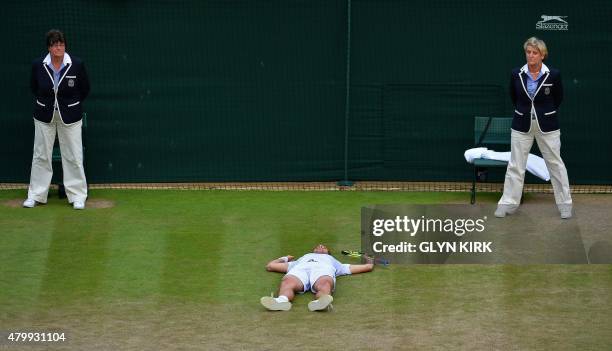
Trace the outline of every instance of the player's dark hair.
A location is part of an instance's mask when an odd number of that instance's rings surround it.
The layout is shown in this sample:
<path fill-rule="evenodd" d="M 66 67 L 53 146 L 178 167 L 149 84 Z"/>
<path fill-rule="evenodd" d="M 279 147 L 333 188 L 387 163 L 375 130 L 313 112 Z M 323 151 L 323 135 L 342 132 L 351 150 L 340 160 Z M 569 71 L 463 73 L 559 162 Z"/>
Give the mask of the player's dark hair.
<path fill-rule="evenodd" d="M 66 41 L 64 34 L 59 30 L 55 29 L 50 29 L 46 34 L 46 42 L 47 48 L 48 48 L 59 42 L 60 43 L 67 44 Z"/>

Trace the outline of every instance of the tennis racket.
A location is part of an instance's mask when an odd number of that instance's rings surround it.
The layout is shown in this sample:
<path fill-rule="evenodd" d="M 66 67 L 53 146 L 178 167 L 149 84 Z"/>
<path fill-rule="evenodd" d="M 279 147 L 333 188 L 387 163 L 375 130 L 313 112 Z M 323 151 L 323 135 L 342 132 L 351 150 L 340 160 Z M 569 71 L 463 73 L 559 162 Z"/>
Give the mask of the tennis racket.
<path fill-rule="evenodd" d="M 363 252 L 358 251 L 346 250 L 342 250 L 341 253 L 346 256 L 351 257 L 362 257 L 373 258 L 375 264 L 381 264 L 385 266 L 389 264 L 388 260 L 383 258 L 379 258 L 373 257 Z"/>

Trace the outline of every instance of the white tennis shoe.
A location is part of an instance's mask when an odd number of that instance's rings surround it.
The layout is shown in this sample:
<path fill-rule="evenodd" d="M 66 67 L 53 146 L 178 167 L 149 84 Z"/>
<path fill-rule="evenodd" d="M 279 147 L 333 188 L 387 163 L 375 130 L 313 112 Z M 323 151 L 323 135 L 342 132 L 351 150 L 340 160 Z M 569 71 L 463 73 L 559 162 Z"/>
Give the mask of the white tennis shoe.
<path fill-rule="evenodd" d="M 308 307 L 309 311 L 318 311 L 323 310 L 327 308 L 332 304 L 333 298 L 331 295 L 320 295 L 319 299 L 309 302 Z"/>
<path fill-rule="evenodd" d="M 37 203 L 34 199 L 28 198 L 23 203 L 23 207 L 26 208 L 33 208 L 35 207 Z"/>
<path fill-rule="evenodd" d="M 559 204 L 558 207 L 560 213 L 560 217 L 563 219 L 568 219 L 572 217 L 572 204 Z"/>
<path fill-rule="evenodd" d="M 516 212 L 519 206 L 517 205 L 505 205 L 499 204 L 501 205 L 498 205 L 494 215 L 499 218 L 503 218 L 508 214 L 512 215 Z"/>
<path fill-rule="evenodd" d="M 277 301 L 275 297 L 269 296 L 265 296 L 260 299 L 260 303 L 267 309 L 271 311 L 286 311 L 290 310 L 292 305 L 291 302 L 287 301 L 285 302 L 281 302 Z"/>

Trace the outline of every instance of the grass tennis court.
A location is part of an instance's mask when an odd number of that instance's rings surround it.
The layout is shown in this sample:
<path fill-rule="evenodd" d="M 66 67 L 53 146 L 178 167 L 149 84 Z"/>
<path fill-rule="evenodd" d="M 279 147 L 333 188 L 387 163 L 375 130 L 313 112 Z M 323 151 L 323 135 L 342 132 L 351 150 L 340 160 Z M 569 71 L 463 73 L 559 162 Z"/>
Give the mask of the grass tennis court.
<path fill-rule="evenodd" d="M 360 207 L 365 204 L 402 203 L 466 203 L 467 193 L 362 192 L 180 191 L 93 190 L 89 201 L 104 199 L 109 207 L 76 212 L 62 200 L 51 198 L 49 204 L 29 210 L 6 205 L 24 196 L 24 191 L 0 190 L 0 325 L 2 330 L 62 330 L 70 341 L 55 348 L 80 350 L 207 349 L 307 349 L 507 349 L 602 350 L 612 345 L 612 267 L 608 265 L 422 265 L 378 267 L 373 273 L 339 278 L 332 312 L 310 313 L 306 307 L 311 295 L 298 297 L 289 313 L 268 313 L 259 304 L 259 297 L 275 292 L 282 275 L 265 272 L 265 262 L 285 254 L 302 255 L 320 241 L 336 250 L 359 248 Z M 481 194 L 478 201 L 494 203 L 499 194 Z M 350 264 L 351 258 L 337 257 Z"/>

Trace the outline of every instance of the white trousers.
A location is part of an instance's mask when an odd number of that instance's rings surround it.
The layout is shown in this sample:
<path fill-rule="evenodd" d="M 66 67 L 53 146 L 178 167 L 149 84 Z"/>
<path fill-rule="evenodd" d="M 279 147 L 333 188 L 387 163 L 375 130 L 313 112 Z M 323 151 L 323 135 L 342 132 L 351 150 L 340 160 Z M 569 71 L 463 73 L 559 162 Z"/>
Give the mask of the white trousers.
<path fill-rule="evenodd" d="M 53 146 L 57 132 L 62 159 L 63 182 L 68 200 L 71 204 L 75 201 L 85 201 L 87 197 L 87 186 L 83 164 L 82 131 L 82 121 L 67 125 L 63 123 L 56 111 L 50 123 L 44 123 L 34 119 L 35 130 L 34 145 L 30 183 L 27 197 L 41 203 L 46 203 L 53 172 L 52 167 L 52 158 Z"/>
<path fill-rule="evenodd" d="M 572 205 L 572 200 L 570 190 L 568 177 L 566 168 L 560 154 L 561 143 L 560 138 L 561 134 L 559 130 L 545 134 L 540 131 L 538 124 L 533 121 L 529 133 L 522 133 L 512 130 L 511 135 L 511 156 L 505 177 L 504 190 L 503 195 L 497 204 L 504 205 L 519 205 L 521 198 L 524 182 L 524 178 L 527 160 L 529 153 L 535 139 L 541 152 L 550 173 L 551 182 L 553 187 L 555 199 L 557 205 Z"/>

